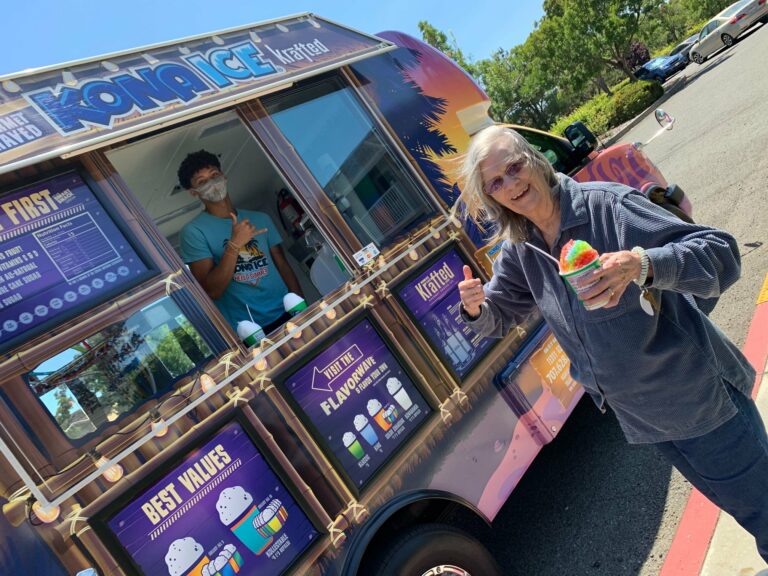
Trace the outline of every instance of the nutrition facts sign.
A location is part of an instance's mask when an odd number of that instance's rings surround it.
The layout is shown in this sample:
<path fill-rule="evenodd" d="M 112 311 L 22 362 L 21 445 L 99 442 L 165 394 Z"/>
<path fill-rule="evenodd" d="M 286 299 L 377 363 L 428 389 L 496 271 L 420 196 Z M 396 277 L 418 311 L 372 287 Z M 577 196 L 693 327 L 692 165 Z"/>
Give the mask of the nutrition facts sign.
<path fill-rule="evenodd" d="M 13 341 L 56 319 L 73 314 L 107 298 L 126 286 L 137 282 L 148 270 L 83 180 L 77 173 L 67 173 L 0 197 L 0 348 L 4 348 Z"/>
<path fill-rule="evenodd" d="M 142 573 L 148 576 L 220 576 L 237 574 L 241 576 L 276 576 L 284 573 L 294 561 L 317 538 L 318 533 L 238 422 L 231 422 L 209 441 L 186 456 L 180 464 L 139 494 L 107 522 L 109 530 Z"/>
<path fill-rule="evenodd" d="M 286 380 L 285 386 L 319 433 L 319 441 L 328 446 L 357 488 L 362 486 L 415 430 L 432 410 L 368 319 L 356 325 Z"/>

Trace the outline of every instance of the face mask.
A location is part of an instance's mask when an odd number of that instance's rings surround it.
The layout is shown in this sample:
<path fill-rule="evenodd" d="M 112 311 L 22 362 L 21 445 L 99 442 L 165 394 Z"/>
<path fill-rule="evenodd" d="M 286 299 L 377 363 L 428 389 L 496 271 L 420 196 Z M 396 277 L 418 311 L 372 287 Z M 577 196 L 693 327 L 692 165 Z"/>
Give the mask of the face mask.
<path fill-rule="evenodd" d="M 212 179 L 195 189 L 200 198 L 209 202 L 217 202 L 223 200 L 227 194 L 227 186 L 226 179 L 223 175 Z"/>

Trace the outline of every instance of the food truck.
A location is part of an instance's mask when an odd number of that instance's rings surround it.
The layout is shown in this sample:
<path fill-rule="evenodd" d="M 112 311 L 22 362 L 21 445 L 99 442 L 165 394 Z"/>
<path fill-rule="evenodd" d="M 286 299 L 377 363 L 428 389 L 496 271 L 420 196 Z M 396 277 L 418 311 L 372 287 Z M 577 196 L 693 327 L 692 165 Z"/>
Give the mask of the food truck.
<path fill-rule="evenodd" d="M 465 264 L 487 280 L 494 249 L 457 216 L 453 166 L 474 132 L 488 123 L 488 98 L 467 74 L 436 50 L 401 33 L 366 34 L 308 13 L 1 77 L 0 82 L 0 383 L 0 571 L 4 574 L 167 575 L 499 574 L 483 545 L 444 519 L 456 507 L 491 522 L 542 447 L 557 435 L 583 392 L 569 376 L 567 357 L 536 314 L 499 341 L 480 338 L 460 322 L 457 285 Z M 187 154 L 204 148 L 218 156 L 235 206 L 270 215 L 308 306 L 255 343 L 241 340 L 181 259 L 179 233 L 203 208 L 177 181 L 176 169 Z M 641 188 L 673 190 L 637 146 L 621 145 L 596 153 L 593 146 L 518 127 L 560 169 L 585 178 L 613 179 Z"/>

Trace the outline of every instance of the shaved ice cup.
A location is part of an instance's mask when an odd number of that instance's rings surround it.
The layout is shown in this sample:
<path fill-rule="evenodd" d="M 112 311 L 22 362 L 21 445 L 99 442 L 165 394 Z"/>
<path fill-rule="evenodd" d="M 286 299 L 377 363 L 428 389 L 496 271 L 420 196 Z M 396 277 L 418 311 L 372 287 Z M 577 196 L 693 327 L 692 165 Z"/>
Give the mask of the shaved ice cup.
<path fill-rule="evenodd" d="M 595 258 L 590 263 L 579 269 L 569 272 L 560 272 L 561 277 L 565 279 L 568 285 L 582 302 L 581 295 L 600 280 L 593 276 L 593 272 L 600 268 L 599 258 Z M 610 299 L 609 297 L 590 306 L 584 305 L 587 310 L 593 310 L 598 309 L 606 305 Z"/>

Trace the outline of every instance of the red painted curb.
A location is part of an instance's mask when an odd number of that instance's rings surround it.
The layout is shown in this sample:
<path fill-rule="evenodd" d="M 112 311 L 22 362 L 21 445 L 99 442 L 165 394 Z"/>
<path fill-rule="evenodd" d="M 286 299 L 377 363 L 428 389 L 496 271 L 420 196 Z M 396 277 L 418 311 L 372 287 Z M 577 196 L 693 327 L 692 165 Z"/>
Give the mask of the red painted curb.
<path fill-rule="evenodd" d="M 720 510 L 694 488 L 690 496 L 671 546 L 658 576 L 696 576 L 700 574 L 719 515 Z M 755 384 L 752 395 L 756 397 L 768 356 L 768 302 L 759 303 L 753 316 L 743 349 L 744 354 L 757 371 Z"/>

